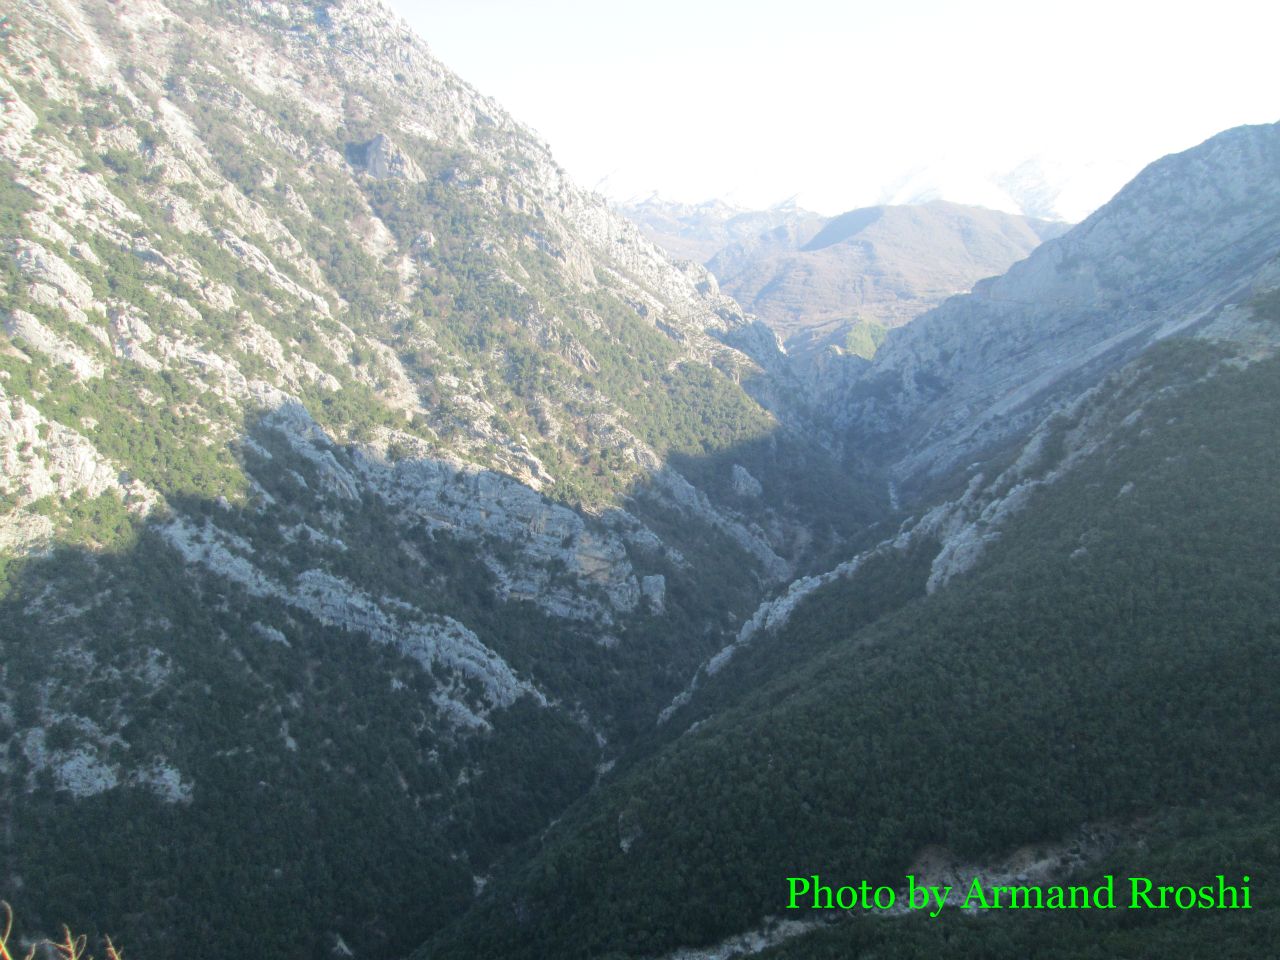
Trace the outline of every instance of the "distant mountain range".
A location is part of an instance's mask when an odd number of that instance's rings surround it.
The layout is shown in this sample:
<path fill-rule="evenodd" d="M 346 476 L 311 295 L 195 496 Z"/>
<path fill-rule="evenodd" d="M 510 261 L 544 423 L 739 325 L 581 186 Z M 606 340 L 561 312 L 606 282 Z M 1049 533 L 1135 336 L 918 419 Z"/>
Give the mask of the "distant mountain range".
<path fill-rule="evenodd" d="M 928 162 L 903 174 L 900 178 L 881 187 L 878 200 L 885 204 L 919 204 L 940 199 L 1044 219 L 1078 222 L 1104 203 L 1139 169 L 1141 162 L 1129 157 L 1063 157 L 1059 155 L 1040 154 L 1028 157 L 1010 166 L 996 169 L 986 169 L 958 164 L 950 158 Z"/>
<path fill-rule="evenodd" d="M 949 296 L 968 291 L 976 280 L 999 274 L 1048 239 L 1064 232 L 1069 225 L 937 200 L 916 206 L 871 206 L 826 218 L 788 203 L 762 211 L 740 211 L 718 201 L 694 206 L 668 203 L 654 197 L 622 209 L 650 238 L 676 255 L 700 257 L 717 278 L 722 289 L 775 330 L 791 353 L 804 355 L 829 345 L 869 355 L 884 329 L 904 324 Z"/>
<path fill-rule="evenodd" d="M 780 227 L 802 229 L 825 222 L 824 215 L 802 208 L 792 199 L 762 210 L 748 209 L 718 198 L 694 204 L 666 200 L 656 193 L 617 204 L 617 209 L 640 227 L 643 233 L 673 256 L 705 263 L 730 244 L 751 241 L 765 233 Z"/>

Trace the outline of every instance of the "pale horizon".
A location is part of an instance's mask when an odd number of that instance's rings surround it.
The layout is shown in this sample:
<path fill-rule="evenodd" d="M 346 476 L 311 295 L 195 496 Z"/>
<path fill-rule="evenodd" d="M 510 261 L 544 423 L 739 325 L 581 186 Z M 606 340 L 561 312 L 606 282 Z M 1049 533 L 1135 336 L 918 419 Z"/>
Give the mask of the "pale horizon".
<path fill-rule="evenodd" d="M 828 215 L 876 203 L 944 199 L 999 208 L 1009 203 L 997 179 L 1021 167 L 1021 179 L 1045 176 L 1066 219 L 1078 220 L 1105 201 L 1146 164 L 1234 126 L 1280 120 L 1271 49 L 1280 30 L 1280 11 L 1228 0 L 1214 5 L 1211 19 L 1201 5 L 1076 3 L 1069 7 L 1005 2 L 877 4 L 797 1 L 783 7 L 759 2 L 680 4 L 667 0 L 607 6 L 560 0 L 531 4 L 502 0 L 390 0 L 445 64 L 538 133 L 575 180 L 617 201 L 657 194 L 687 204 L 722 198 L 748 208 L 767 208 L 793 197 L 799 205 Z"/>

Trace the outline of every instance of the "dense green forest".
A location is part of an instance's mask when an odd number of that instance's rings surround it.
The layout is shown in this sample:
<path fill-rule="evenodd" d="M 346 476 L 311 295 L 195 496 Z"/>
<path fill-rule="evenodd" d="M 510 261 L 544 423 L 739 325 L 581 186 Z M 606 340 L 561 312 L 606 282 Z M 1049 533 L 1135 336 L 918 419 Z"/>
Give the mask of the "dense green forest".
<path fill-rule="evenodd" d="M 1169 883 L 1214 883 L 1216 875 L 1231 871 L 1251 877 L 1251 909 L 1247 911 L 1134 911 L 1118 896 L 1115 911 L 1068 911 L 990 912 L 975 916 L 947 910 L 938 918 L 843 917 L 828 928 L 758 954 L 761 960 L 843 960 L 850 957 L 889 956 L 906 960 L 985 960 L 989 958 L 1037 957 L 1046 960 L 1110 960 L 1117 958 L 1219 957 L 1223 960 L 1245 960 L 1270 955 L 1280 938 L 1280 911 L 1275 880 L 1280 863 L 1280 812 L 1273 798 L 1251 795 L 1169 810 L 1142 823 L 1135 840 L 1068 880 L 1094 887 L 1105 874 L 1115 876 L 1121 892 L 1124 877 L 1146 877 Z"/>
<path fill-rule="evenodd" d="M 254 597 L 232 584 L 172 576 L 181 560 L 159 536 L 144 532 L 134 547 L 113 555 L 66 549 L 27 567 L 3 605 L 6 696 L 15 723 L 32 723 L 39 708 L 69 717 L 45 733 L 44 748 L 70 749 L 89 732 L 110 744 L 105 761 L 146 768 L 149 756 L 163 756 L 199 787 L 175 804 L 142 789 L 112 790 L 79 800 L 57 787 L 48 769 L 28 784 L 15 764 L 6 776 L 5 859 L 22 883 L 8 895 L 28 929 L 108 930 L 140 954 L 199 956 L 228 949 L 248 955 L 295 956 L 323 953 L 336 933 L 354 947 L 386 954 L 407 950 L 469 900 L 473 875 L 502 844 L 524 835 L 590 783 L 597 747 L 586 732 L 563 715 L 520 703 L 494 717 L 487 737 L 457 738 L 428 719 L 422 708 L 440 683 L 408 659 Z M 29 611 L 31 596 L 52 590 L 86 612 L 57 619 Z M 96 720 L 100 729 L 85 731 L 85 717 Z"/>
<path fill-rule="evenodd" d="M 1213 811 L 1225 805 L 1250 810 L 1280 786 L 1280 708 L 1272 692 L 1280 678 L 1280 618 L 1273 593 L 1280 567 L 1274 520 L 1280 513 L 1280 363 L 1271 359 L 1240 370 L 1220 362 L 1218 348 L 1178 341 L 1144 357 L 1129 396 L 1153 397 L 1135 418 L 1117 396 L 1114 430 L 1099 449 L 1015 516 L 977 570 L 859 630 L 865 605 L 858 580 L 825 588 L 767 647 L 744 657 L 743 677 L 759 677 L 751 657 L 779 668 L 770 682 L 741 686 L 735 702 L 601 790 L 557 825 L 529 866 L 489 893 L 472 920 L 419 954 L 431 958 L 648 955 L 682 944 L 710 943 L 781 911 L 787 876 L 819 873 L 895 883 L 920 848 L 941 842 L 970 859 L 1064 836 L 1084 822 L 1112 819 L 1124 824 L 1203 802 L 1212 814 L 1183 828 L 1188 839 L 1217 850 Z M 1244 862 L 1224 862 L 1214 872 L 1250 872 Z M 868 947 L 897 935 L 876 929 Z M 943 925 L 920 934 L 924 950 Z"/>
<path fill-rule="evenodd" d="M 234 465 L 255 483 L 255 493 L 234 506 L 170 491 L 174 515 L 216 523 L 284 584 L 300 569 L 323 569 L 419 616 L 437 614 L 463 619 L 517 670 L 566 707 L 548 711 L 527 698 L 491 715 L 484 731 L 456 732 L 423 707 L 449 685 L 440 673 L 215 575 L 188 576 L 182 558 L 161 534 L 126 513 L 117 497 L 47 505 L 65 543 L 48 556 L 8 562 L 0 605 L 4 722 L 19 728 L 38 723 L 42 712 L 68 718 L 48 729 L 41 748 L 72 751 L 86 735 L 106 746 L 103 761 L 136 768 L 159 756 L 199 787 L 177 805 L 138 788 L 75 799 L 46 770 L 33 780 L 12 745 L 6 767 L 4 856 L 23 884 L 8 895 L 27 926 L 111 932 L 135 949 L 162 955 L 213 956 L 227 949 L 267 956 L 322 955 L 336 935 L 353 948 L 381 956 L 406 953 L 471 902 L 473 883 L 509 845 L 527 838 L 590 786 L 603 756 L 596 730 L 624 743 L 636 735 L 714 646 L 703 625 L 708 597 L 723 611 L 749 605 L 751 583 L 716 570 L 732 546 L 714 538 L 689 552 L 706 573 L 692 590 L 672 567 L 665 617 L 657 622 L 641 609 L 612 626 L 627 641 L 612 648 L 596 643 L 590 626 L 554 619 L 530 601 L 500 601 L 474 544 L 402 518 L 376 495 L 348 503 L 327 490 L 314 465 L 266 421 L 254 428 Z M 353 451 L 333 445 L 335 461 L 354 470 Z M 342 518 L 342 541 L 323 534 L 337 512 Z M 231 930 L 214 930 L 213 916 L 237 917 Z M 84 883 L 85 876 L 116 878 L 106 886 Z"/>

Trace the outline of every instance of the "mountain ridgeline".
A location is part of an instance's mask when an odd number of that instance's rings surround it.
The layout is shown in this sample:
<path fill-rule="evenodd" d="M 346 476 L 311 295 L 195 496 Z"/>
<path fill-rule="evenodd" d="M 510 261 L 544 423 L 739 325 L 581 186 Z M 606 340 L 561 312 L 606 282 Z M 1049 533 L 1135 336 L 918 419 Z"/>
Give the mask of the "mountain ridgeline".
<path fill-rule="evenodd" d="M 1062 234 L 1069 225 L 940 201 L 911 206 L 880 206 L 856 209 L 828 218 L 786 204 L 763 211 L 737 211 L 714 203 L 691 207 L 652 199 L 620 208 L 651 238 L 677 256 L 697 256 L 715 276 L 722 289 L 775 330 L 793 357 L 820 364 L 824 353 L 846 353 L 869 359 L 887 329 L 902 325 L 956 293 L 967 291 L 977 280 L 1001 274 L 1046 239 Z"/>
<path fill-rule="evenodd" d="M 887 339 L 872 366 L 841 400 L 838 418 L 858 444 L 874 437 L 884 441 L 897 476 L 939 471 L 1015 435 L 1098 380 L 1099 375 L 1161 339 L 1211 326 L 1230 304 L 1247 300 L 1269 281 L 1280 243 L 1280 147 L 1274 125 L 1228 130 L 1195 149 L 1154 162 L 1112 200 L 1063 237 L 1048 241 L 1003 276 L 978 283 L 971 294 L 954 298 Z"/>
<path fill-rule="evenodd" d="M 19 936 L 106 932 L 136 957 L 591 958 L 763 955 L 1025 956 L 1050 932 L 1060 956 L 1259 954 L 1280 936 L 1265 877 L 1278 867 L 1280 760 L 1277 452 L 1280 448 L 1280 127 L 1241 128 L 1154 164 L 1098 213 L 996 278 L 889 333 L 875 356 L 818 379 L 697 263 L 671 260 L 603 201 L 572 184 L 533 134 L 442 66 L 410 30 L 378 1 L 28 0 L 0 18 L 0 852 L 0 898 L 14 904 Z M 893 883 L 916 864 L 996 864 L 1021 847 L 1065 850 L 1035 860 L 1047 878 L 1160 868 L 1176 879 L 1254 872 L 1258 910 L 1250 916 L 1066 922 L 1056 918 L 785 919 L 785 876 L 816 873 Z M 799 254 L 834 249 L 875 228 L 848 217 L 809 226 Z M 932 223 L 987 215 L 938 205 L 898 232 L 943 243 Z M 1026 224 L 992 228 L 1030 249 L 1052 231 Z"/>

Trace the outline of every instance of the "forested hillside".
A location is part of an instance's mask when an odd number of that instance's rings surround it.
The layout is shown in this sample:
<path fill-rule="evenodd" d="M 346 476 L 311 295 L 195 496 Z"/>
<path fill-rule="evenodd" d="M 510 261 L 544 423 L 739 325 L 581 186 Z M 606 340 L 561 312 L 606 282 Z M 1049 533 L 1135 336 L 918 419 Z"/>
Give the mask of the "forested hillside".
<path fill-rule="evenodd" d="M 924 848 L 942 843 L 970 863 L 994 862 L 1021 844 L 1057 844 L 1086 824 L 1112 824 L 1123 850 L 1089 863 L 1082 875 L 1101 876 L 1106 862 L 1157 863 L 1192 878 L 1226 872 L 1265 876 L 1278 850 L 1247 842 L 1255 818 L 1274 819 L 1268 799 L 1280 785 L 1280 710 L 1270 692 L 1280 679 L 1280 614 L 1271 589 L 1280 570 L 1275 534 L 1280 366 L 1273 357 L 1241 368 L 1231 347 L 1181 340 L 1164 344 L 1109 381 L 1078 415 L 1094 432 L 1087 451 L 1060 480 L 1037 488 L 972 570 L 927 594 L 928 556 L 897 551 L 809 595 L 780 630 L 744 649 L 699 692 L 715 707 L 672 716 L 678 737 L 560 821 L 528 868 L 483 896 L 478 916 L 419 956 L 653 956 L 678 946 L 709 944 L 784 914 L 787 876 L 827 876 L 897 885 Z M 1111 946 L 1184 943 L 1183 956 L 1239 932 L 1238 957 L 1275 931 L 1276 914 L 1190 923 L 1182 914 L 1144 919 L 1137 934 L 1123 921 L 1013 921 L 949 919 L 940 926 L 863 917 L 784 951 L 785 956 L 845 955 L 879 947 L 908 955 L 1003 956 L 1052 934 L 1063 956 L 1088 954 L 1085 945 L 1104 935 Z M 889 589 L 908 599 L 893 613 L 867 607 Z M 1277 330 L 1262 308 L 1251 320 L 1274 341 Z M 1067 452 L 1043 449 L 1046 470 Z"/>

